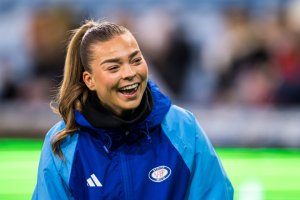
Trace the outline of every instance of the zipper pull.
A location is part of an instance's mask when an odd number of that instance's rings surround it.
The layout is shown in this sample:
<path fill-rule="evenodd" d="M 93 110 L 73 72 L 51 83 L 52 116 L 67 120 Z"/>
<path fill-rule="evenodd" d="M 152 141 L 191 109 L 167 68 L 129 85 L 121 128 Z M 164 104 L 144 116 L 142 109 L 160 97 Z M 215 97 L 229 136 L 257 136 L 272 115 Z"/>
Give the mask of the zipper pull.
<path fill-rule="evenodd" d="M 108 155 L 110 152 L 106 146 L 104 145 L 103 144 L 103 148 Z"/>

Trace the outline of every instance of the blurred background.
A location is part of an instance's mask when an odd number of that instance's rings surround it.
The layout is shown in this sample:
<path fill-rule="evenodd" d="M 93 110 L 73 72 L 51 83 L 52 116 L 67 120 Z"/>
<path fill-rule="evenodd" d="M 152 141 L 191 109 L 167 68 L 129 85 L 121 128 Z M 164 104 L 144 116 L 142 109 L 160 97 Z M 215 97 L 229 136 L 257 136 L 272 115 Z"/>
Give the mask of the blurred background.
<path fill-rule="evenodd" d="M 190 110 L 195 114 L 214 145 L 235 188 L 235 199 L 260 199 L 300 199 L 300 122 L 300 1 L 296 0 L 188 0 L 184 1 L 160 0 L 137 2 L 133 0 L 111 1 L 75 0 L 0 0 L 0 186 L 0 199 L 29 199 L 35 183 L 38 161 L 43 138 L 50 127 L 59 120 L 58 116 L 52 113 L 49 104 L 62 77 L 66 44 L 71 29 L 77 28 L 86 19 L 102 19 L 112 21 L 125 26 L 131 30 L 137 39 L 149 66 L 150 78 L 156 81 L 162 90 L 172 98 L 173 102 Z"/>

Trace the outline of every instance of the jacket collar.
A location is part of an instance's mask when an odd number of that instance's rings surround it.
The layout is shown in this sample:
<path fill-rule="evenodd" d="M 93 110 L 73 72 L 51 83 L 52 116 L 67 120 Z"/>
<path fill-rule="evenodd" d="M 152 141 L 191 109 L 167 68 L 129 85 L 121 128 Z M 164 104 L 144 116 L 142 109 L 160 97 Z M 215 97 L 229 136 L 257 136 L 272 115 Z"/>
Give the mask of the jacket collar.
<path fill-rule="evenodd" d="M 148 82 L 148 86 L 150 90 L 152 96 L 153 106 L 151 111 L 148 115 L 145 120 L 135 123 L 128 125 L 128 129 L 136 129 L 140 127 L 144 127 L 147 126 L 147 128 L 151 128 L 161 123 L 163 120 L 171 105 L 171 102 L 169 98 L 161 92 L 156 84 L 150 80 Z M 81 127 L 87 128 L 90 129 L 97 130 L 98 128 L 93 127 L 85 117 L 80 112 L 76 110 L 75 113 L 75 119 L 77 124 Z M 113 130 L 110 131 L 123 131 L 118 129 L 120 129 L 121 128 L 117 128 Z"/>

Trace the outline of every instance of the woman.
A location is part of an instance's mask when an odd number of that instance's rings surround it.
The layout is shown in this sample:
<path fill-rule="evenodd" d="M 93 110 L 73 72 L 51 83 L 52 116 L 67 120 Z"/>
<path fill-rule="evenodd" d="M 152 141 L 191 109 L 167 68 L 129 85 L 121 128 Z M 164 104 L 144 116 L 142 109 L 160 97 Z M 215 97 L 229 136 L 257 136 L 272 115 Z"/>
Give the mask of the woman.
<path fill-rule="evenodd" d="M 136 40 L 129 30 L 121 26 L 107 22 L 100 22 L 88 21 L 74 32 L 69 44 L 66 58 L 63 81 L 60 88 L 56 102 L 56 110 L 61 116 L 63 120 L 59 122 L 48 132 L 44 142 L 39 166 L 37 184 L 32 199 L 161 199 L 168 200 L 179 199 L 233 199 L 233 189 L 212 146 L 199 125 L 193 114 L 179 107 L 172 105 L 168 97 L 161 93 L 156 85 L 148 79 L 148 67 Z"/>

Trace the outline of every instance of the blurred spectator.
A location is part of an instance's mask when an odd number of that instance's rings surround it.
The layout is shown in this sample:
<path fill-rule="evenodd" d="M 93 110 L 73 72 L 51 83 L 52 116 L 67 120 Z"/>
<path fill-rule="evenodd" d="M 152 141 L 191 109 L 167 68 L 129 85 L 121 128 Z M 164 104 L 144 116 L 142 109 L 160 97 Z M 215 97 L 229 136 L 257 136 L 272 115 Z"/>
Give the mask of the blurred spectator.
<path fill-rule="evenodd" d="M 39 83 L 44 82 L 50 82 L 41 85 L 43 86 L 50 85 L 48 86 L 56 85 L 60 82 L 63 71 L 65 53 L 64 51 L 67 38 L 68 31 L 74 28 L 77 23 L 76 18 L 73 13 L 71 9 L 64 7 L 51 7 L 49 8 L 43 8 L 34 12 L 29 26 L 28 35 L 28 49 L 31 56 L 33 73 L 34 77 L 38 77 L 37 82 L 33 81 L 31 86 L 36 87 L 42 87 Z M 44 87 L 43 89 L 50 91 L 50 88 Z"/>
<path fill-rule="evenodd" d="M 64 7 L 53 7 L 44 7 L 33 10 L 30 20 L 28 23 L 26 38 L 26 47 L 29 60 L 31 64 L 28 69 L 31 72 L 28 79 L 27 78 L 20 83 L 7 82 L 5 87 L 7 91 L 3 94 L 4 96 L 14 95 L 16 99 L 19 99 L 26 102 L 43 101 L 48 101 L 51 97 L 53 88 L 60 82 L 63 71 L 65 52 L 64 52 L 66 40 L 67 40 L 69 30 L 73 29 L 78 22 L 76 19 L 78 19 L 72 9 Z"/>
<path fill-rule="evenodd" d="M 137 36 L 140 38 L 142 47 L 149 63 L 158 74 L 174 98 L 180 98 L 182 94 L 182 90 L 187 78 L 188 71 L 190 70 L 194 47 L 187 38 L 185 27 L 178 23 L 175 19 L 176 14 L 171 12 L 167 12 L 167 10 L 156 9 L 150 11 L 151 15 L 146 15 L 142 20 L 142 27 L 138 32 Z"/>
<path fill-rule="evenodd" d="M 12 67 L 9 59 L 4 58 L 0 58 L 1 63 L 0 64 L 0 101 L 10 101 L 16 98 L 17 98 L 17 87 L 13 78 L 13 74 L 11 69 Z"/>
<path fill-rule="evenodd" d="M 291 106 L 300 105 L 300 41 L 299 12 L 294 12 L 300 10 L 300 2 L 293 2 L 287 10 L 281 12 L 282 15 L 278 16 L 278 24 L 281 31 L 278 40 L 276 41 L 277 45 L 273 45 L 272 51 L 275 61 L 279 68 L 280 80 L 277 90 L 275 94 L 275 104 L 278 106 Z"/>
<path fill-rule="evenodd" d="M 223 63 L 223 66 L 219 72 L 217 94 L 217 101 L 226 102 L 231 102 L 246 105 L 265 105 L 271 102 L 273 91 L 272 83 L 273 79 L 271 74 L 272 68 L 271 59 L 268 51 L 260 39 L 255 33 L 249 12 L 243 8 L 231 8 L 224 11 L 225 23 L 227 26 L 227 30 L 224 34 L 230 42 L 230 45 L 228 45 L 229 57 L 228 63 Z"/>
<path fill-rule="evenodd" d="M 157 70 L 161 75 L 168 85 L 174 94 L 182 95 L 182 89 L 186 81 L 188 70 L 189 72 L 193 53 L 193 46 L 189 42 L 186 37 L 184 30 L 184 28 L 179 26 L 171 33 L 168 39 L 168 45 L 165 52 L 158 61 L 154 64 Z"/>
<path fill-rule="evenodd" d="M 219 74 L 218 83 L 218 88 L 215 99 L 219 102 L 236 103 L 251 106 L 277 106 L 300 105 L 300 65 L 300 42 L 299 38 L 300 34 L 292 29 L 288 26 L 289 22 L 285 14 L 284 10 L 278 10 L 271 21 L 267 17 L 261 16 L 255 19 L 247 10 L 241 9 L 231 9 L 225 14 L 228 28 L 225 34 L 231 42 L 228 49 L 230 57 L 229 62 L 222 64 L 225 64 Z"/>

